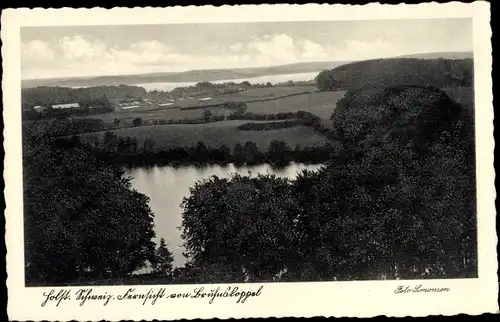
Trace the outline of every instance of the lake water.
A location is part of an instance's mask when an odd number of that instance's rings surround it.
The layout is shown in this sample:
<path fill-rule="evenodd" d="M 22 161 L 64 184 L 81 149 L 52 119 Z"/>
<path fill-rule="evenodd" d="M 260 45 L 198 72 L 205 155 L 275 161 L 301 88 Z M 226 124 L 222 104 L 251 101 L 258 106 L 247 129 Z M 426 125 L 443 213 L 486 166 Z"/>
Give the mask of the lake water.
<path fill-rule="evenodd" d="M 147 168 L 140 168 L 129 171 L 125 174 L 132 177 L 132 186 L 140 192 L 150 197 L 150 206 L 155 216 L 156 243 L 163 237 L 167 241 L 168 248 L 174 253 L 174 266 L 183 266 L 186 260 L 182 254 L 184 249 L 182 246 L 181 232 L 178 228 L 181 224 L 181 216 L 182 210 L 180 205 L 184 197 L 188 197 L 190 193 L 189 188 L 193 186 L 196 181 L 209 178 L 214 175 L 225 179 L 236 173 L 242 175 L 274 174 L 278 177 L 285 177 L 293 180 L 298 173 L 305 169 L 312 170 L 318 170 L 322 165 L 309 165 L 293 163 L 282 169 L 275 169 L 268 165 L 237 167 L 231 164 L 226 166 L 210 165 L 203 167 L 187 166 L 174 168 L 170 166 Z"/>
<path fill-rule="evenodd" d="M 211 81 L 209 82 L 216 84 L 225 83 L 229 82 L 240 83 L 244 81 L 248 81 L 253 84 L 266 84 L 268 81 L 272 84 L 282 83 L 286 82 L 290 80 L 295 82 L 298 81 L 307 81 L 312 80 L 318 75 L 319 71 L 317 72 L 300 73 L 288 74 L 274 75 L 270 75 L 255 77 L 250 77 L 239 79 L 234 79 Z M 143 87 L 148 91 L 157 90 L 170 91 L 178 87 L 183 87 L 194 86 L 198 82 L 156 82 L 150 83 L 135 84 L 135 86 Z"/>

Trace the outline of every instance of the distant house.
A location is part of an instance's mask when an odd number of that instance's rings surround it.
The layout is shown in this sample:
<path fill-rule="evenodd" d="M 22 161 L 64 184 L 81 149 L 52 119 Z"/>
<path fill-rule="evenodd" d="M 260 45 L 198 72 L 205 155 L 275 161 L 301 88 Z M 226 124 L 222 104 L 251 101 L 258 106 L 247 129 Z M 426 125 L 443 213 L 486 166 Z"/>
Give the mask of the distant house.
<path fill-rule="evenodd" d="M 61 109 L 74 108 L 78 108 L 81 106 L 77 103 L 69 103 L 65 104 L 62 104 L 52 105 L 52 108 L 55 109 Z"/>
<path fill-rule="evenodd" d="M 136 105 L 131 105 L 129 106 L 123 107 L 122 109 L 124 110 L 137 108 L 140 106 Z"/>
<path fill-rule="evenodd" d="M 32 108 L 37 112 L 41 112 L 47 109 L 47 107 L 43 106 L 36 106 Z"/>

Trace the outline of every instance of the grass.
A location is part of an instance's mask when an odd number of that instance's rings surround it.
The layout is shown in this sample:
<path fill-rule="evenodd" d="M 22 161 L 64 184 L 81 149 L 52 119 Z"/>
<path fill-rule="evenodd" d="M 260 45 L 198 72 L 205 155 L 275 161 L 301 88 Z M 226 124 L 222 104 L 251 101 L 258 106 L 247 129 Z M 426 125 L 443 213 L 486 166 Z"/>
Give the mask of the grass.
<path fill-rule="evenodd" d="M 112 125 L 115 118 L 119 118 L 122 122 L 132 123 L 132 120 L 136 118 L 141 118 L 145 121 L 157 119 L 169 120 L 170 119 L 176 120 L 201 118 L 203 115 L 203 110 L 191 110 L 169 109 L 159 109 L 155 110 L 151 110 L 147 111 L 143 110 L 130 110 L 118 111 L 107 114 L 92 116 L 101 118 L 106 124 Z M 226 109 L 214 107 L 210 109 L 213 115 L 220 115 L 222 114 L 227 115 L 233 112 Z"/>
<path fill-rule="evenodd" d="M 311 92 L 310 94 L 294 95 L 298 93 L 303 93 L 307 91 L 313 91 L 315 87 L 309 86 L 285 86 L 281 87 L 260 88 L 236 93 L 219 95 L 208 101 L 201 101 L 185 99 L 174 102 L 174 106 L 183 107 L 212 105 L 232 101 L 247 101 L 247 112 L 267 114 L 265 113 L 294 112 L 301 110 L 310 112 L 318 116 L 323 119 L 329 119 L 336 105 L 336 102 L 344 95 L 345 91 L 321 92 Z M 138 118 L 142 118 L 145 122 L 156 119 L 168 120 L 193 119 L 203 117 L 203 109 L 182 110 L 171 106 L 162 108 L 155 105 L 142 104 L 137 108 L 129 110 L 119 110 L 108 114 L 96 115 L 91 117 L 97 117 L 103 120 L 106 126 L 111 127 L 115 118 L 117 118 L 126 123 L 131 124 L 133 119 Z M 209 107 L 210 111 L 215 115 L 228 115 L 234 111 L 218 107 Z M 260 99 L 264 100 L 259 102 L 248 102 Z M 274 100 L 273 97 L 282 97 Z M 293 96 L 284 97 L 287 95 L 293 95 Z"/>
<path fill-rule="evenodd" d="M 267 131 L 242 131 L 237 128 L 242 124 L 249 122 L 247 121 L 235 120 L 204 124 L 177 124 L 144 126 L 132 128 L 119 129 L 112 132 L 118 136 L 128 136 L 136 138 L 140 147 L 146 138 L 151 138 L 155 140 L 157 149 L 167 149 L 170 147 L 179 147 L 194 146 L 200 141 L 204 142 L 206 146 L 217 147 L 224 145 L 232 149 L 238 143 L 244 144 L 247 141 L 255 142 L 262 151 L 267 150 L 269 143 L 273 140 L 281 140 L 285 142 L 293 149 L 297 144 L 304 146 L 317 146 L 325 144 L 329 141 L 309 127 L 299 126 Z M 102 136 L 105 132 L 99 132 L 95 133 L 89 133 L 81 135 L 83 140 L 91 140 L 97 136 Z"/>
<path fill-rule="evenodd" d="M 343 97 L 346 91 L 334 91 L 330 92 L 313 92 L 309 94 L 299 95 L 287 97 L 269 101 L 247 103 L 247 112 L 259 113 L 295 112 L 301 110 L 314 114 L 323 119 L 329 119 L 335 108 L 338 100 Z"/>
<path fill-rule="evenodd" d="M 313 86 L 278 86 L 272 87 L 258 88 L 234 93 L 218 95 L 216 97 L 224 101 L 249 101 L 257 99 L 265 99 L 283 96 L 306 92 L 311 92 L 317 89 Z"/>

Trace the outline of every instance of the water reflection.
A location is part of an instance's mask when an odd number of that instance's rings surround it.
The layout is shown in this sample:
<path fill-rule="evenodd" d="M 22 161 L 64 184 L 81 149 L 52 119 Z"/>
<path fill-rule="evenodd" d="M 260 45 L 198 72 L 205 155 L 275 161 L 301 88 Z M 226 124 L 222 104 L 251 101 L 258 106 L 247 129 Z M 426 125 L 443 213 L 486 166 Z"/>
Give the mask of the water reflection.
<path fill-rule="evenodd" d="M 189 188 L 193 186 L 195 182 L 215 175 L 221 178 L 228 178 L 233 174 L 256 176 L 260 174 L 273 174 L 278 177 L 295 178 L 298 173 L 306 169 L 311 170 L 318 170 L 322 165 L 310 165 L 293 163 L 285 167 L 277 168 L 267 164 L 252 166 L 235 166 L 234 164 L 220 165 L 188 166 L 169 166 L 142 168 L 127 171 L 126 175 L 132 176 L 132 184 L 134 188 L 150 197 L 150 205 L 155 217 L 156 243 L 163 237 L 166 241 L 169 249 L 174 253 L 174 266 L 182 266 L 187 261 L 182 254 L 183 249 L 180 229 L 182 209 L 180 205 L 184 197 L 189 196 Z"/>
<path fill-rule="evenodd" d="M 249 77 L 238 79 L 219 80 L 209 81 L 214 84 L 219 84 L 231 82 L 236 83 L 240 83 L 244 81 L 248 81 L 253 84 L 265 84 L 269 82 L 273 84 L 282 83 L 286 82 L 290 80 L 295 82 L 300 81 L 308 81 L 314 79 L 320 71 L 315 72 L 311 72 L 299 73 L 287 74 L 269 75 L 254 77 Z M 138 84 L 135 86 L 144 87 L 147 91 L 158 90 L 167 91 L 171 91 L 175 88 L 180 87 L 184 87 L 195 86 L 198 82 L 153 82 L 149 83 Z"/>

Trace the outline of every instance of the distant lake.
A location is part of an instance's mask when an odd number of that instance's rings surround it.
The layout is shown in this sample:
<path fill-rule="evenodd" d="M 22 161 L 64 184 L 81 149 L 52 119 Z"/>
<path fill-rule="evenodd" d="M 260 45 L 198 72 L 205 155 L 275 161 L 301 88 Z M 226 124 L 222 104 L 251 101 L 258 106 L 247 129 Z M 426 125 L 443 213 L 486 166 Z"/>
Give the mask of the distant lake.
<path fill-rule="evenodd" d="M 209 82 L 217 84 L 232 82 L 236 83 L 240 83 L 244 81 L 248 81 L 253 84 L 259 83 L 260 84 L 266 84 L 268 81 L 272 84 L 288 82 L 290 80 L 295 82 L 298 81 L 307 81 L 312 80 L 318 75 L 319 71 L 317 72 L 299 73 L 291 74 L 271 75 L 255 77 L 250 77 L 238 79 L 218 80 Z M 148 91 L 157 90 L 170 91 L 178 87 L 187 87 L 196 85 L 197 82 L 155 82 L 151 83 L 134 84 L 136 86 L 143 87 Z"/>
<path fill-rule="evenodd" d="M 203 167 L 187 166 L 177 167 L 167 166 L 148 168 L 140 168 L 129 171 L 125 174 L 132 177 L 132 187 L 150 197 L 150 206 L 155 216 L 155 228 L 156 236 L 155 240 L 157 244 L 162 236 L 166 241 L 169 249 L 174 255 L 174 266 L 183 266 L 187 260 L 182 254 L 185 248 L 181 247 L 182 242 L 181 231 L 177 229 L 181 224 L 181 218 L 182 210 L 180 206 L 183 198 L 190 195 L 190 189 L 196 181 L 209 178 L 214 175 L 220 178 L 228 178 L 233 174 L 248 175 L 255 176 L 259 174 L 273 174 L 279 177 L 294 179 L 298 173 L 305 169 L 312 170 L 318 170 L 322 165 L 308 165 L 296 163 L 292 163 L 281 169 L 274 168 L 267 164 L 262 165 L 237 167 L 232 164 L 226 166 L 210 165 Z"/>

